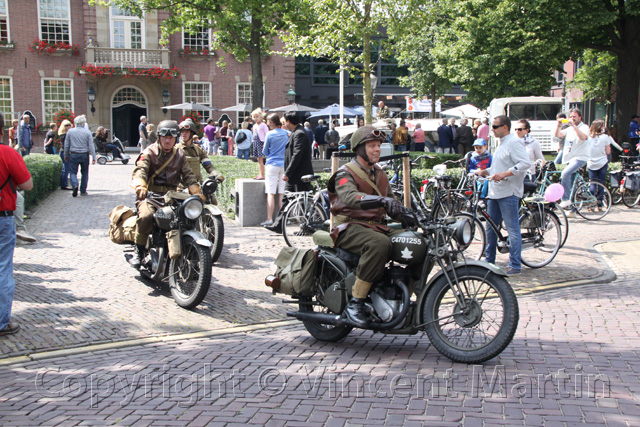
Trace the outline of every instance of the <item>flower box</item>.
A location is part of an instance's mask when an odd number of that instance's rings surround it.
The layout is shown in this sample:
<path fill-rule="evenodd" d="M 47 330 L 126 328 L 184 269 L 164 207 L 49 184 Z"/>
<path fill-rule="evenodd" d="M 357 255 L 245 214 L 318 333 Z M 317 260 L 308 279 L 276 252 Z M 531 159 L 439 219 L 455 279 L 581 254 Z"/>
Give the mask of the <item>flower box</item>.
<path fill-rule="evenodd" d="M 0 51 L 13 51 L 15 48 L 15 44 L 11 42 L 10 43 L 0 44 Z"/>

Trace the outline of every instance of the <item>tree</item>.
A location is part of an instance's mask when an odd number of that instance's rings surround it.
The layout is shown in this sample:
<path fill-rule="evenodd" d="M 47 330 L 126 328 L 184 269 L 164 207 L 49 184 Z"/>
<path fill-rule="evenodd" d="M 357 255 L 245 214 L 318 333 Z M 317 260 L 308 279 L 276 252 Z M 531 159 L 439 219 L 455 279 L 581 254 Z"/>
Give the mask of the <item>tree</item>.
<path fill-rule="evenodd" d="M 284 17 L 292 10 L 297 10 L 297 0 L 283 0 L 266 5 L 261 1 L 255 0 L 112 0 L 100 3 L 114 5 L 142 16 L 144 11 L 158 10 L 169 11 L 170 15 L 162 24 L 162 37 L 165 41 L 169 34 L 183 30 L 195 32 L 204 27 L 212 29 L 212 49 L 221 49 L 232 55 L 239 61 L 249 58 L 251 65 L 252 105 L 256 108 L 262 105 L 264 96 L 263 83 L 262 60 L 266 55 L 271 53 L 274 39 L 284 27 Z M 224 57 L 219 60 L 219 65 L 224 65 Z M 287 20 L 295 22 L 295 15 Z"/>
<path fill-rule="evenodd" d="M 379 39 L 374 40 L 374 36 L 381 34 L 381 26 L 386 24 L 388 18 L 386 0 L 303 0 L 300 12 L 307 11 L 303 22 L 290 22 L 287 33 L 282 35 L 288 53 L 294 55 L 307 55 L 326 58 L 332 62 L 338 64 L 353 76 L 361 76 L 363 83 L 365 118 L 365 124 L 372 124 L 371 108 L 372 102 L 371 75 L 374 71 L 375 62 L 372 63 L 372 51 L 377 50 L 379 55 L 384 54 L 385 46 Z"/>
<path fill-rule="evenodd" d="M 607 104 L 607 116 L 613 116 L 609 110 L 612 104 L 616 82 L 617 60 L 616 56 L 609 52 L 605 51 L 596 51 L 588 49 L 580 56 L 580 61 L 584 63 L 578 70 L 573 79 L 567 82 L 566 89 L 576 88 L 583 92 L 582 100 L 595 99 L 603 101 Z"/>

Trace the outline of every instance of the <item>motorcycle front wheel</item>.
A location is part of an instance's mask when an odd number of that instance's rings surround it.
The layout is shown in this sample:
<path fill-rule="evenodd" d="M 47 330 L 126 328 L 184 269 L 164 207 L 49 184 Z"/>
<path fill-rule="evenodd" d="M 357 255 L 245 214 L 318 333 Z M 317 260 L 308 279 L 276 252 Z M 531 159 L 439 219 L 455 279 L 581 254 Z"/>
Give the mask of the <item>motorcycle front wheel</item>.
<path fill-rule="evenodd" d="M 484 268 L 475 266 L 465 266 L 457 269 L 456 274 L 463 293 L 466 308 L 462 308 L 456 297 L 456 290 L 451 287 L 445 275 L 438 278 L 429 289 L 421 311 L 426 332 L 432 344 L 439 352 L 453 361 L 470 364 L 481 363 L 493 358 L 502 352 L 511 341 L 517 328 L 519 312 L 516 296 L 508 282 L 502 277 L 491 272 Z"/>
<path fill-rule="evenodd" d="M 170 260 L 169 271 L 169 282 L 172 296 L 179 306 L 188 309 L 194 308 L 202 302 L 208 292 L 211 280 L 211 273 L 212 265 L 210 253 L 205 247 L 199 245 L 189 236 L 183 235 L 183 252 L 179 258 Z"/>
<path fill-rule="evenodd" d="M 199 219 L 197 225 L 198 230 L 203 233 L 212 244 L 210 252 L 212 264 L 216 262 L 221 254 L 223 248 L 224 234 L 224 227 L 222 218 L 218 215 L 215 215 L 210 207 L 205 206 L 205 209 Z"/>
<path fill-rule="evenodd" d="M 318 279 L 314 297 L 300 297 L 299 312 L 315 312 L 333 314 L 341 314 L 339 313 L 334 313 L 325 306 L 323 302 L 325 293 L 333 284 L 338 283 L 344 278 L 343 274 L 337 269 L 327 262 L 323 262 L 322 266 L 317 266 L 317 271 L 321 271 L 321 275 Z M 352 327 L 348 326 L 341 326 L 322 324 L 311 321 L 303 321 L 303 325 L 312 336 L 320 341 L 335 342 L 344 338 L 352 331 Z"/>

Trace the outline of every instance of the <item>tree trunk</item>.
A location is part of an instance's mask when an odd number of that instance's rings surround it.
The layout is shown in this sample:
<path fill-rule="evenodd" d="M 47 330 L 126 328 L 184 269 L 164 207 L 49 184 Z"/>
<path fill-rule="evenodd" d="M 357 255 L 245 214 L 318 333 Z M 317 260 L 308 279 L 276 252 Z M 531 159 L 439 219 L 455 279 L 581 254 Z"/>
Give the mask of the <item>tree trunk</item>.
<path fill-rule="evenodd" d="M 363 38 L 363 51 L 364 55 L 363 64 L 363 105 L 365 113 L 365 124 L 370 125 L 373 123 L 371 111 L 372 111 L 372 98 L 373 100 L 371 82 L 371 45 L 370 47 L 371 35 L 366 31 Z"/>
<path fill-rule="evenodd" d="M 264 108 L 263 101 L 264 97 L 262 65 L 261 40 L 260 32 L 261 24 L 260 20 L 253 18 L 252 20 L 251 43 L 249 54 L 251 66 L 252 107 L 253 109 L 260 108 Z"/>
<path fill-rule="evenodd" d="M 614 44 L 614 52 L 618 57 L 617 80 L 616 103 L 616 112 L 615 116 L 619 126 L 620 138 L 623 141 L 629 141 L 629 128 L 631 117 L 638 114 L 638 107 L 640 68 L 640 17 L 634 16 L 626 16 L 623 26 L 622 43 L 623 50 L 616 49 Z"/>
<path fill-rule="evenodd" d="M 434 81 L 431 85 L 431 89 L 430 93 L 432 110 L 430 114 L 430 118 L 435 118 L 436 116 L 436 85 Z"/>

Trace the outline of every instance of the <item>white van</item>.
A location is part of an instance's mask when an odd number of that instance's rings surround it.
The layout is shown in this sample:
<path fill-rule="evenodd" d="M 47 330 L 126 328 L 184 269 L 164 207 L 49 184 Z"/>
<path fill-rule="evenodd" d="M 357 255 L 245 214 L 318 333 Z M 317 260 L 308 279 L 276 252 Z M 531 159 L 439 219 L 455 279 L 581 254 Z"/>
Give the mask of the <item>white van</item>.
<path fill-rule="evenodd" d="M 497 98 L 492 100 L 489 107 L 490 125 L 494 117 L 501 115 L 506 115 L 512 122 L 511 130 L 514 135 L 515 122 L 521 119 L 526 119 L 530 122 L 531 130 L 531 136 L 537 140 L 540 144 L 543 152 L 557 152 L 558 146 L 558 141 L 553 139 L 557 125 L 556 115 L 563 110 L 564 102 L 564 98 L 548 97 L 533 97 L 526 97 Z M 491 136 L 490 146 L 493 150 L 495 147 L 495 142 Z"/>

